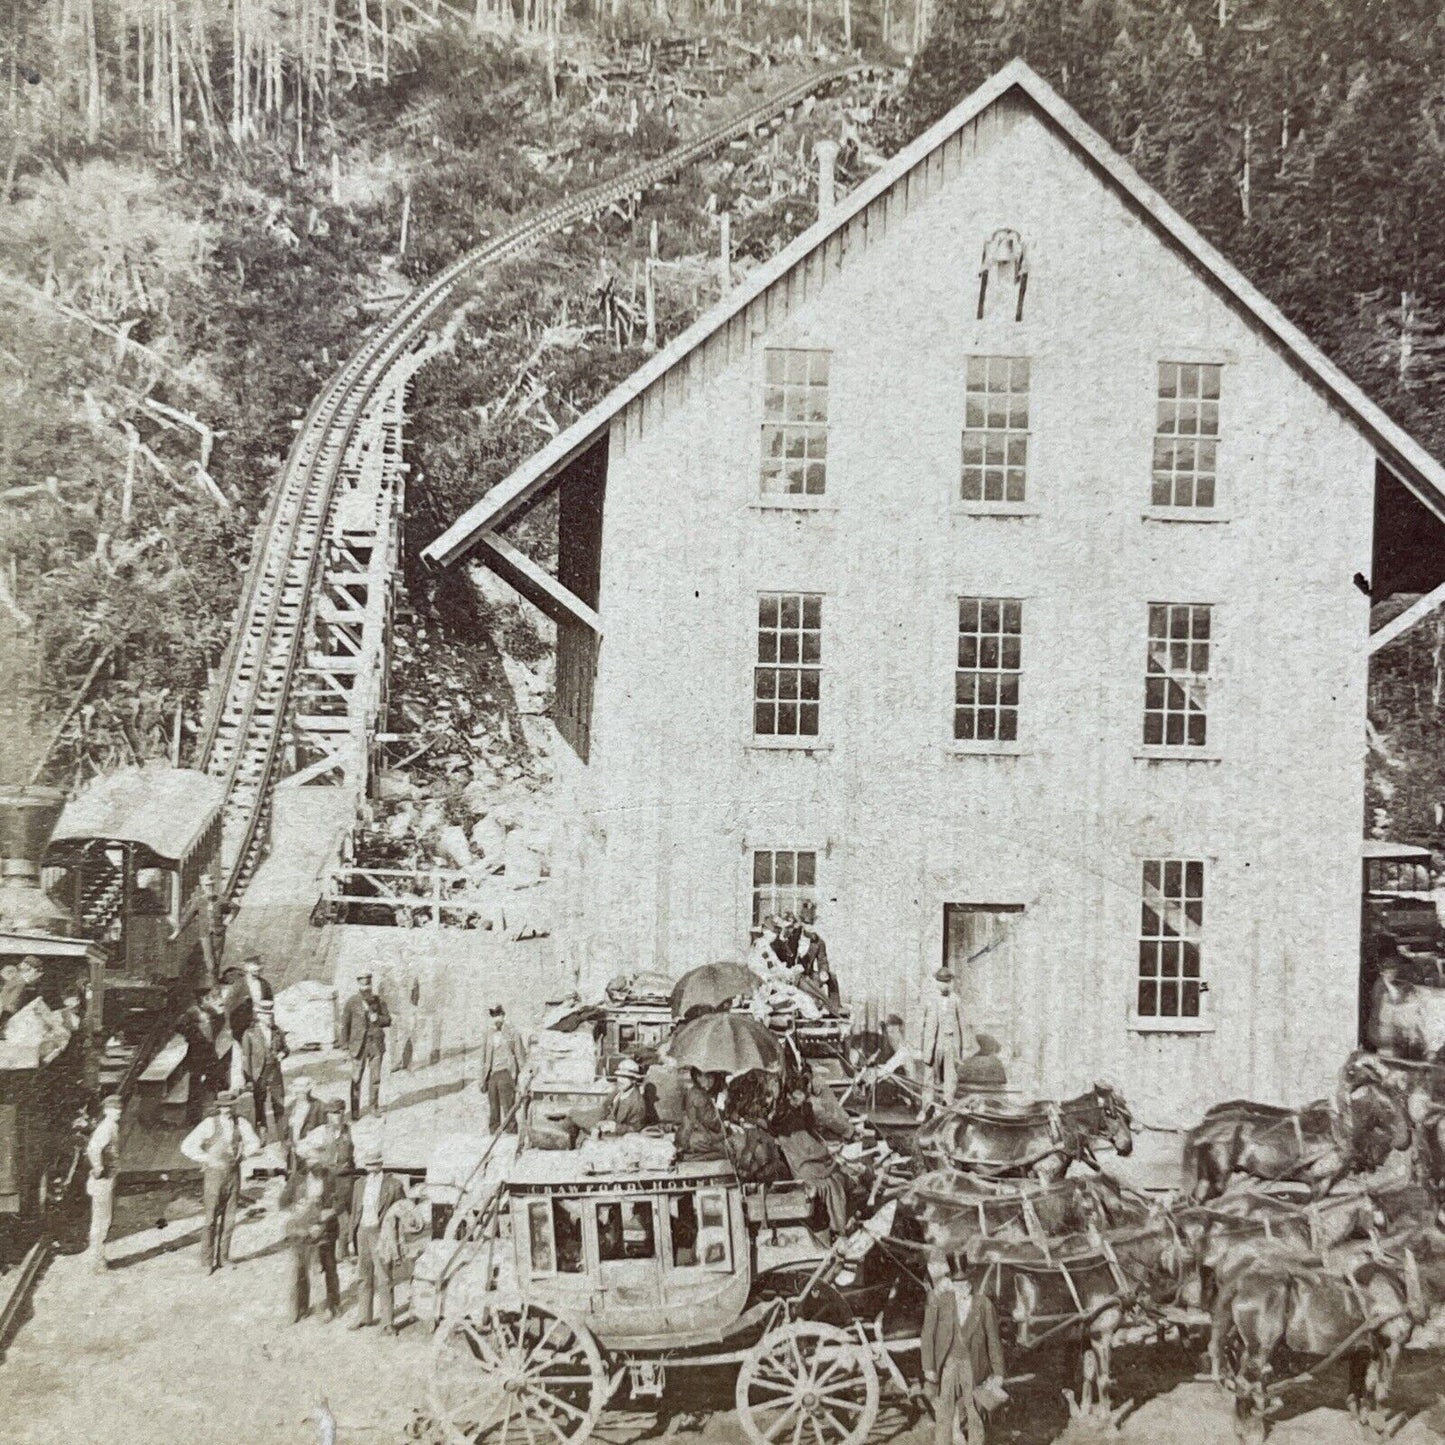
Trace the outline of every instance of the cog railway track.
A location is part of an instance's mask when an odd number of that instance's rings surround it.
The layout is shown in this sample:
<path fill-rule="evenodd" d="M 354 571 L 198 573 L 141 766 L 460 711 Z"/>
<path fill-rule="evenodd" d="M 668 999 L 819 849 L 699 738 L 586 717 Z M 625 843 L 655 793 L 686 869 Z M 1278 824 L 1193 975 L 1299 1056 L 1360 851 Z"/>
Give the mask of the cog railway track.
<path fill-rule="evenodd" d="M 388 377 L 423 341 L 428 323 L 442 311 L 460 284 L 493 265 L 520 256 L 547 237 L 584 220 L 617 201 L 646 190 L 696 160 L 845 79 L 875 69 L 863 63 L 827 69 L 763 101 L 653 161 L 583 189 L 465 255 L 413 291 L 328 382 L 310 408 L 293 443 L 265 517 L 202 738 L 201 767 L 224 782 L 221 898 L 234 901 L 262 853 L 269 796 L 284 738 L 292 682 L 303 654 L 307 620 L 324 555 L 327 520 L 347 453 L 374 404 L 389 395 Z"/>

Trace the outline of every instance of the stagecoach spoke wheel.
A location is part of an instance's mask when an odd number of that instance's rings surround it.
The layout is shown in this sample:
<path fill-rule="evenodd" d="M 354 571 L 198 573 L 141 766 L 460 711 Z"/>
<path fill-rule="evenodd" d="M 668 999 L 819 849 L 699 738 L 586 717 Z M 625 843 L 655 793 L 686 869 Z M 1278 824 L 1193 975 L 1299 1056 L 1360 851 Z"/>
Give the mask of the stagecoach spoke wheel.
<path fill-rule="evenodd" d="M 436 1339 L 431 1382 L 431 1401 L 436 1421 L 443 1426 L 452 1445 L 537 1445 L 544 1440 L 551 1445 L 580 1445 L 590 1437 L 607 1398 L 606 1376 L 598 1347 L 587 1329 L 566 1316 L 536 1305 L 485 1303 L 469 1314 L 450 1320 Z"/>
<path fill-rule="evenodd" d="M 736 1387 L 736 1405 L 743 1429 L 752 1445 L 861 1445 L 872 1429 L 878 1410 L 879 1382 L 873 1359 L 864 1345 L 843 1330 L 816 1322 L 796 1321 L 772 1330 L 744 1356 Z"/>

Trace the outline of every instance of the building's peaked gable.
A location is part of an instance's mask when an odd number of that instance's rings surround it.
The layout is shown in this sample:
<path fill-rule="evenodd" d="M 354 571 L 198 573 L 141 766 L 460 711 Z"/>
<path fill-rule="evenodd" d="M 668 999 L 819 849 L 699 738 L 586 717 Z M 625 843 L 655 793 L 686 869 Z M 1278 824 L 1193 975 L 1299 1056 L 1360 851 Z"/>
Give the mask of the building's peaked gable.
<path fill-rule="evenodd" d="M 852 249 L 848 240 L 861 226 L 866 247 L 868 217 L 896 194 L 918 184 L 926 195 L 947 181 L 945 147 L 1007 99 L 1019 97 L 1102 181 L 1208 284 L 1231 304 L 1368 437 L 1381 459 L 1434 514 L 1445 520 L 1445 467 L 1376 404 L 1149 185 L 1053 88 L 1023 61 L 1015 59 L 905 148 L 770 261 L 759 267 L 720 302 L 470 508 L 422 551 L 426 561 L 448 566 L 531 505 L 567 465 L 599 441 L 632 404 L 671 387 L 675 375 L 694 370 L 697 353 L 715 344 L 725 360 L 735 359 L 730 334 L 760 304 L 764 330 L 773 318 L 765 308 L 770 295 L 802 275 L 805 292 L 814 267 L 841 266 Z"/>

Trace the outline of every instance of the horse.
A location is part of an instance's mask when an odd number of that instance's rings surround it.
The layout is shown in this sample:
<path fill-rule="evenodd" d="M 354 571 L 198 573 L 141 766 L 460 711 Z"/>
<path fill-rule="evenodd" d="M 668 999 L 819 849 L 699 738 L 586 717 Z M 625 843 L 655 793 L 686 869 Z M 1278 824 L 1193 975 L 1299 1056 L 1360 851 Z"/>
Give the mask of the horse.
<path fill-rule="evenodd" d="M 1137 1309 L 1153 1310 L 1177 1304 L 1189 1277 L 1190 1251 L 1166 1211 L 1157 1211 L 1146 1223 L 1121 1230 L 1102 1231 L 1094 1229 L 1041 1244 L 976 1239 L 970 1249 L 970 1262 L 982 1272 L 978 1288 L 993 1298 L 1001 1320 L 1013 1320 L 1018 1344 L 1027 1350 L 1056 1334 L 1077 1329 L 1083 1334 L 1083 1374 L 1086 1396 L 1092 1386 L 1098 1390 L 1098 1412 L 1111 1418 L 1112 1340 L 1128 1314 Z M 1094 1413 L 1092 1402 L 1086 1400 L 1084 1414 Z"/>
<path fill-rule="evenodd" d="M 934 1170 L 910 1182 L 900 1193 L 900 1204 L 918 1219 L 927 1242 L 951 1255 L 965 1255 L 976 1238 L 1041 1242 L 1094 1227 L 1103 1229 L 1144 1222 L 1152 1202 L 1127 1190 L 1106 1174 L 1083 1178 L 1065 1178 L 1049 1184 L 1024 1179 L 996 1180 L 953 1169 Z"/>
<path fill-rule="evenodd" d="M 1351 1404 L 1381 1420 L 1401 1350 L 1430 1313 L 1430 1297 L 1445 1281 L 1440 1235 L 1423 1230 L 1386 1246 L 1360 1246 L 1355 1258 L 1330 1265 L 1297 1259 L 1282 1253 L 1264 1254 L 1241 1267 L 1223 1284 L 1212 1312 L 1209 1358 L 1213 1377 L 1236 1395 L 1236 1422 L 1241 1439 L 1263 1440 L 1267 1415 L 1278 1408 L 1280 1384 L 1272 1384 L 1273 1359 L 1280 1346 L 1328 1364 L 1344 1356 L 1351 1362 Z M 1431 1290 L 1426 1288 L 1421 1271 L 1421 1255 L 1428 1259 Z"/>
<path fill-rule="evenodd" d="M 1097 1082 L 1089 1092 L 1063 1102 L 1039 1101 L 1017 1107 L 973 1099 L 946 1109 L 920 1126 L 914 1145 L 916 1153 L 928 1164 L 944 1164 L 1000 1178 L 1031 1173 L 1048 1183 L 1064 1177 L 1071 1163 L 1079 1160 L 1098 1172 L 1093 1143 L 1106 1140 L 1121 1157 L 1132 1153 L 1132 1116 L 1122 1096 L 1110 1086 Z"/>
<path fill-rule="evenodd" d="M 1324 1099 L 1295 1110 L 1240 1099 L 1211 1107 L 1200 1124 L 1187 1131 L 1183 1148 L 1183 1195 L 1188 1202 L 1204 1203 L 1221 1195 L 1234 1173 L 1241 1172 L 1267 1183 L 1302 1182 L 1309 1184 L 1312 1198 L 1321 1198 L 1351 1171 L 1377 1169 L 1391 1151 L 1408 1148 L 1411 1142 L 1410 1122 L 1404 1106 L 1390 1087 L 1370 1077 L 1344 1088 L 1339 1107 Z"/>

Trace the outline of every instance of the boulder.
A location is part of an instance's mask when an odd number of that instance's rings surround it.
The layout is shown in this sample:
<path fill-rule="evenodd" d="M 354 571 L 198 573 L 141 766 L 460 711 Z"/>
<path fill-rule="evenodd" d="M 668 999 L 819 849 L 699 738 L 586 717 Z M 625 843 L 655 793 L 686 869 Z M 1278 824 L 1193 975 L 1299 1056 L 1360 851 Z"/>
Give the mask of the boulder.
<path fill-rule="evenodd" d="M 504 850 L 507 836 L 505 828 L 493 814 L 481 817 L 473 826 L 469 835 L 470 845 L 475 854 L 490 861 L 501 861 L 504 856 Z"/>
<path fill-rule="evenodd" d="M 274 1007 L 275 1020 L 293 1049 L 310 1046 L 331 1047 L 336 1038 L 336 989 L 318 981 L 304 980 L 282 990 L 275 996 Z"/>
<path fill-rule="evenodd" d="M 456 869 L 466 869 L 473 861 L 465 830 L 458 825 L 447 825 L 438 830 L 435 837 L 436 852 Z"/>

